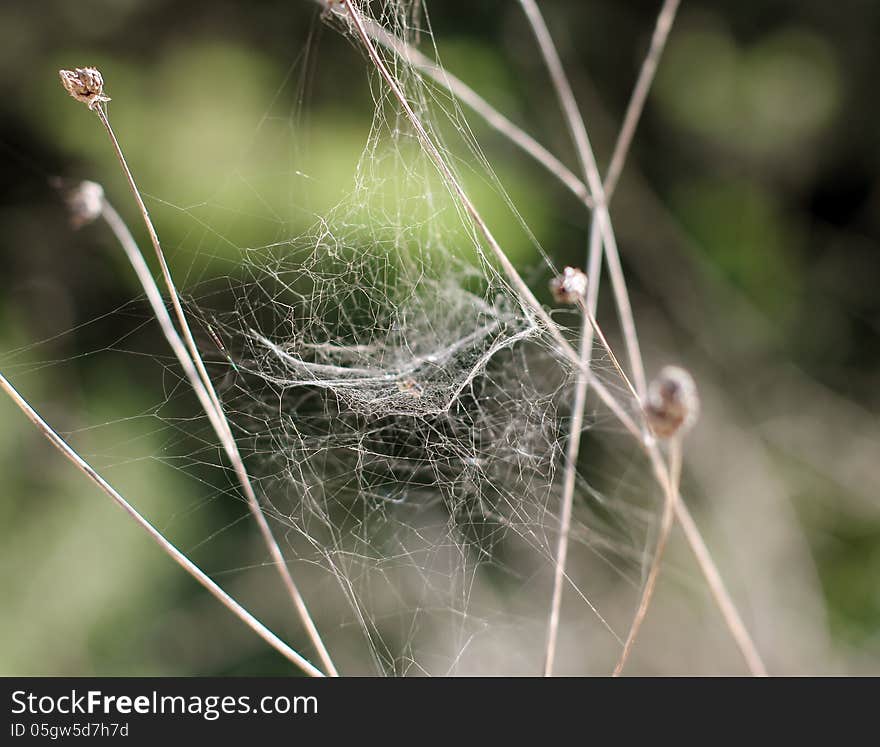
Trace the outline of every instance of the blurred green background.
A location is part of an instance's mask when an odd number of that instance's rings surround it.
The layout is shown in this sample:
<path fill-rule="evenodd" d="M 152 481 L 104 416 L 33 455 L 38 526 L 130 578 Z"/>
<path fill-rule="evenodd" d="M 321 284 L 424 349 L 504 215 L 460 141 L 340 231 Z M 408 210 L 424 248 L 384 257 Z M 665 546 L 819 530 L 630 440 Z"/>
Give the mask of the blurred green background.
<path fill-rule="evenodd" d="M 201 564 L 304 652 L 309 648 L 288 610 L 241 502 L 205 461 L 204 447 L 184 427 L 196 408 L 164 370 L 169 357 L 139 298 L 140 290 L 107 231 L 92 227 L 73 233 L 49 180 L 53 176 L 98 180 L 141 239 L 146 239 L 109 146 L 93 118 L 59 89 L 57 68 L 94 64 L 104 72 L 116 129 L 184 291 L 235 262 L 240 249 L 298 234 L 346 194 L 369 131 L 372 107 L 367 65 L 359 50 L 322 22 L 313 2 L 5 1 L 0 6 L 0 59 L 7 76 L 0 107 L 0 370 L 127 495 Z M 880 672 L 880 426 L 877 421 L 880 353 L 880 101 L 875 94 L 880 65 L 880 4 L 868 2 L 684 0 L 612 211 L 649 361 L 659 364 L 674 351 L 708 381 L 709 427 L 717 423 L 716 470 L 698 492 L 737 487 L 759 496 L 769 483 L 789 508 L 785 542 L 803 543 L 810 588 L 820 601 L 828 648 L 780 653 L 775 671 Z M 290 669 L 207 597 L 46 444 L 8 402 L 0 401 L 0 674 L 207 674 L 286 673 Z M 574 168 L 577 161 L 518 3 L 427 2 L 435 42 L 444 64 Z M 601 164 L 606 164 L 653 27 L 659 2 L 541 2 L 569 72 Z M 582 264 L 588 216 L 566 191 L 478 121 L 467 117 L 487 157 L 543 247 L 558 265 Z M 542 261 L 487 184 L 476 177 L 467 183 L 499 238 L 546 301 Z M 733 492 L 730 505 L 700 504 L 710 528 L 758 521 Z M 747 528 L 737 535 L 714 532 L 722 559 L 749 553 Z M 763 569 L 768 599 L 805 571 L 781 566 Z M 733 568 L 735 588 L 748 588 L 761 569 Z M 748 452 L 767 472 L 737 472 Z M 644 671 L 665 671 L 646 654 Z"/>

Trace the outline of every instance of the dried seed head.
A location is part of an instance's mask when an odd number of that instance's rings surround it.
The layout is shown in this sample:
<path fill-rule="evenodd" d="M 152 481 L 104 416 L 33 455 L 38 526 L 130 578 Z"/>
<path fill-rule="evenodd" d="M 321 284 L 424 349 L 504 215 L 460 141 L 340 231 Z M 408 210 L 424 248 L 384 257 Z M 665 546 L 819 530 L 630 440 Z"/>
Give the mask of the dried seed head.
<path fill-rule="evenodd" d="M 658 438 L 664 439 L 669 438 L 678 433 L 684 434 L 693 426 L 699 415 L 700 404 L 695 382 L 690 373 L 680 367 L 668 366 L 662 369 L 659 374 L 650 384 L 645 405 L 645 410 L 650 428 Z"/>
<path fill-rule="evenodd" d="M 587 276 L 582 270 L 571 267 L 565 267 L 563 273 L 550 281 L 550 289 L 556 302 L 568 304 L 574 304 L 585 298 L 587 292 L 588 280 Z"/>
<path fill-rule="evenodd" d="M 62 189 L 62 195 L 69 212 L 72 226 L 77 229 L 94 221 L 100 216 L 103 208 L 104 191 L 101 185 L 91 181 L 84 181 L 75 185 Z"/>
<path fill-rule="evenodd" d="M 101 73 L 95 68 L 89 67 L 85 68 L 77 68 L 73 70 L 58 70 L 61 82 L 66 91 L 76 100 L 86 104 L 91 109 L 95 109 L 100 103 L 110 101 L 109 97 L 105 96 L 103 90 L 104 83 Z"/>

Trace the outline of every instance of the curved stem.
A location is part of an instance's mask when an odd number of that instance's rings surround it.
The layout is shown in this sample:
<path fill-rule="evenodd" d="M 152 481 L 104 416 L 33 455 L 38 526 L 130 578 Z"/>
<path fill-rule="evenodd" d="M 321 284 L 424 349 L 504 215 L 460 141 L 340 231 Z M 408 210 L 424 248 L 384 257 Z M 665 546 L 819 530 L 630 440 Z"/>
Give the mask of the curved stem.
<path fill-rule="evenodd" d="M 755 676 L 767 676 L 768 673 L 761 656 L 739 613 L 738 609 L 725 585 L 712 556 L 684 501 L 679 497 L 675 504 L 676 517 L 695 556 L 715 602 L 742 655 L 751 674 Z"/>
<path fill-rule="evenodd" d="M 310 614 L 303 598 L 291 575 L 285 559 L 262 510 L 221 404 L 205 367 L 191 331 L 153 223 L 104 109 L 98 105 L 94 110 L 106 130 L 147 229 L 160 266 L 163 278 L 188 351 L 182 345 L 178 334 L 164 309 L 164 304 L 155 305 L 158 289 L 148 290 L 148 286 L 155 285 L 152 274 L 144 270 L 133 256 L 141 253 L 129 232 L 117 230 L 125 224 L 110 214 L 110 224 L 129 256 L 158 318 L 168 341 L 181 363 L 232 465 L 265 544 L 300 618 L 328 673 L 332 676 L 339 675 Z"/>
<path fill-rule="evenodd" d="M 663 557 L 675 516 L 675 506 L 678 496 L 682 458 L 681 436 L 677 435 L 671 440 L 669 454 L 669 470 L 658 470 L 657 479 L 665 482 L 664 489 L 665 496 L 663 512 L 653 559 L 643 590 L 640 601 L 621 654 L 612 676 L 616 677 L 621 674 L 646 616 L 659 578 Z"/>
<path fill-rule="evenodd" d="M 661 57 L 674 21 L 681 0 L 665 0 L 658 15 L 649 50 L 644 60 L 617 138 L 609 166 L 604 181 L 605 200 L 610 201 L 615 191 L 639 121 Z"/>
<path fill-rule="evenodd" d="M 552 676 L 555 660 L 568 546 L 576 476 L 576 467 L 579 451 L 589 379 L 583 373 L 591 368 L 594 331 L 594 325 L 590 322 L 595 319 L 599 289 L 598 278 L 601 268 L 601 235 L 597 221 L 591 221 L 587 298 L 582 308 L 581 335 L 579 350 L 581 365 L 577 378 L 567 445 L 560 518 L 560 525 L 555 562 L 554 579 L 545 650 L 544 676 Z"/>
<path fill-rule="evenodd" d="M 563 584 L 567 559 L 576 475 L 576 465 L 579 453 L 581 436 L 583 428 L 588 379 L 584 368 L 578 368 L 577 379 L 569 429 L 560 517 L 560 524 L 555 563 L 553 590 L 548 624 L 545 654 L 544 677 L 552 676 L 555 659 L 562 599 Z M 593 341 L 592 336 L 592 327 L 587 320 L 590 310 L 585 306 L 582 312 L 580 355 L 582 361 L 589 361 Z"/>
<path fill-rule="evenodd" d="M 25 415 L 56 448 L 120 507 L 176 562 L 226 607 L 266 642 L 309 676 L 322 677 L 323 673 L 284 642 L 230 596 L 166 538 L 142 515 L 129 503 L 40 416 L 0 372 L 0 386 Z"/>

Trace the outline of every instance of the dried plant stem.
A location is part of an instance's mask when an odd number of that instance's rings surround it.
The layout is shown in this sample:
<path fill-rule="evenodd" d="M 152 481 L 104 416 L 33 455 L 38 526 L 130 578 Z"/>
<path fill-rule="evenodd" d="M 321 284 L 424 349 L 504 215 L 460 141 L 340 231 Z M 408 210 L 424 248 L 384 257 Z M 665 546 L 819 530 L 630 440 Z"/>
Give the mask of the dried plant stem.
<path fill-rule="evenodd" d="M 715 602 L 719 609 L 742 655 L 751 674 L 755 676 L 767 676 L 767 671 L 761 656 L 730 595 L 698 528 L 695 523 L 684 501 L 679 496 L 675 503 L 676 517 L 695 556 Z"/>
<path fill-rule="evenodd" d="M 588 380 L 584 368 L 578 368 L 567 443 L 558 539 L 555 560 L 554 579 L 545 651 L 544 677 L 552 676 L 554 668 L 566 565 L 576 476 L 576 468 L 584 419 Z M 579 353 L 580 358 L 588 368 L 591 363 L 594 326 L 587 321 L 591 314 L 590 300 L 597 301 L 597 293 L 589 294 L 589 289 L 598 288 L 588 273 L 589 282 L 588 297 L 582 308 L 582 314 Z M 595 221 L 591 233 L 591 240 L 601 241 Z"/>
<path fill-rule="evenodd" d="M 181 363 L 232 465 L 252 513 L 275 566 L 306 630 L 328 674 L 339 675 L 295 582 L 260 505 L 221 404 L 202 360 L 188 323 L 153 223 L 104 109 L 99 106 L 94 109 L 107 132 L 114 150 L 142 216 L 157 257 L 165 284 L 186 345 L 184 346 L 161 301 L 161 296 L 137 246 L 118 214 L 105 202 L 104 216 L 123 246 L 153 307 L 167 340 Z"/>
<path fill-rule="evenodd" d="M 682 458 L 681 434 L 672 437 L 669 448 L 669 470 L 658 470 L 657 478 L 665 483 L 664 487 L 665 501 L 657 541 L 651 565 L 644 586 L 639 604 L 622 651 L 612 676 L 620 676 L 632 650 L 634 644 L 648 611 L 659 577 L 662 564 L 662 560 L 675 517 L 675 508 L 678 498 Z M 662 466 L 662 461 L 656 461 L 654 466 Z M 653 452 L 659 457 L 659 452 Z"/>
<path fill-rule="evenodd" d="M 638 78 L 629 102 L 622 125 L 617 138 L 604 182 L 605 200 L 609 202 L 615 191 L 628 153 L 661 57 L 678 10 L 681 0 L 665 0 L 658 16 L 649 49 L 641 67 Z"/>
<path fill-rule="evenodd" d="M 152 275 L 134 239 L 120 215 L 105 197 L 102 201 L 101 215 L 119 242 L 135 272 L 165 337 L 182 367 L 184 372 L 210 421 L 216 433 L 223 432 L 213 403 L 198 374 L 191 358 L 176 330 Z"/>
<path fill-rule="evenodd" d="M 624 382 L 632 395 L 635 401 L 640 401 L 640 398 L 635 388 L 619 362 L 593 314 L 587 306 L 585 301 L 581 301 L 580 305 L 584 313 L 582 323 L 587 324 L 593 329 L 601 344 L 610 357 L 613 366 Z M 601 256 L 601 252 L 597 252 L 598 255 Z"/>
<path fill-rule="evenodd" d="M 588 321 L 594 319 L 598 301 L 599 284 L 597 280 L 601 267 L 601 245 L 601 233 L 597 222 L 593 219 L 591 223 L 587 297 L 582 312 L 579 353 L 583 366 L 578 371 L 568 436 L 561 505 L 559 533 L 555 558 L 554 579 L 545 651 L 544 677 L 552 676 L 554 668 L 566 565 L 578 459 L 589 379 L 582 372 L 591 367 L 594 330 L 594 325 Z"/>
<path fill-rule="evenodd" d="M 141 514 L 130 504 L 49 425 L 30 405 L 0 372 L 0 386 L 26 416 L 56 448 L 120 507 L 174 560 L 234 614 L 271 646 L 309 676 L 322 677 L 323 673 L 285 643 L 230 596 L 166 538 Z"/>

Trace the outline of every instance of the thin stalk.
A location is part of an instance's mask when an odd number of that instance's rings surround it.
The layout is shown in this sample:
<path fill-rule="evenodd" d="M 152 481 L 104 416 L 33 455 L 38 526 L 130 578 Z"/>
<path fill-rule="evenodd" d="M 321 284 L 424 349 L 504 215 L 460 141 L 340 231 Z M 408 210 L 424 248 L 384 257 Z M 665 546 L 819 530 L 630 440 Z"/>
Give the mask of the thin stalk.
<path fill-rule="evenodd" d="M 619 677 L 629 657 L 650 605 L 661 570 L 662 560 L 675 517 L 675 508 L 678 498 L 682 459 L 681 435 L 676 434 L 671 440 L 669 450 L 669 470 L 658 471 L 657 478 L 665 483 L 664 488 L 665 498 L 660 527 L 653 558 L 638 607 L 631 624 L 630 630 L 612 676 Z"/>
<path fill-rule="evenodd" d="M 685 503 L 679 496 L 675 503 L 676 517 L 695 556 L 715 602 L 742 655 L 751 674 L 755 676 L 767 676 L 767 670 L 752 638 L 745 625 L 708 548 Z"/>
<path fill-rule="evenodd" d="M 586 300 L 579 302 L 584 314 L 583 323 L 588 324 L 594 331 L 604 349 L 608 354 L 615 369 L 629 389 L 635 401 L 640 401 L 639 396 L 629 378 L 626 374 L 611 347 L 593 314 L 586 305 Z"/>
<path fill-rule="evenodd" d="M 136 522 L 166 553 L 244 623 L 278 652 L 310 676 L 323 677 L 323 673 L 284 642 L 229 595 L 165 537 L 141 514 L 129 503 L 40 416 L 0 372 L 0 386 L 18 407 L 48 440 L 85 475 L 90 479 Z"/>
<path fill-rule="evenodd" d="M 661 57 L 678 10 L 680 0 L 665 0 L 658 16 L 649 49 L 641 67 L 638 78 L 629 102 L 622 125 L 617 138 L 604 182 L 605 200 L 609 202 L 615 191 L 628 153 Z"/>
<path fill-rule="evenodd" d="M 584 368 L 578 368 L 567 443 L 559 531 L 555 561 L 553 588 L 545 649 L 544 676 L 549 678 L 553 673 L 557 644 L 564 578 L 567 559 L 576 475 L 576 464 L 579 452 L 581 435 L 583 428 L 588 381 Z M 581 361 L 590 361 L 593 340 L 592 325 L 588 323 L 589 309 L 585 304 L 582 308 L 581 329 L 579 351 Z"/>
<path fill-rule="evenodd" d="M 223 409 L 203 362 L 190 328 L 155 228 L 105 111 L 100 105 L 93 108 L 107 132 L 149 234 L 188 351 L 191 364 L 181 363 L 203 406 L 232 465 L 271 557 L 303 624 L 327 671 L 332 676 L 339 675 L 298 588 L 293 580 L 284 557 L 261 508 Z M 183 347 L 173 325 L 160 321 L 163 331 L 179 360 Z M 155 285 L 150 274 L 137 273 L 152 303 L 155 295 L 146 290 L 149 284 Z M 126 252 L 131 260 L 131 251 L 141 254 L 127 229 L 128 246 Z M 126 244 L 121 238 L 123 234 L 116 233 L 125 248 Z M 211 408 L 206 407 L 205 394 L 210 402 Z M 120 219 L 115 225 L 123 224 Z M 199 379 L 201 386 L 195 384 Z M 193 367 L 197 375 L 193 376 Z"/>
<path fill-rule="evenodd" d="M 758 650 L 739 613 L 736 605 L 700 532 L 679 490 L 674 502 L 675 516 L 683 531 L 712 597 L 745 661 L 751 675 L 756 676 L 767 676 L 767 671 Z M 663 459 L 656 439 L 650 438 L 643 445 L 652 464 L 657 481 L 662 486 L 666 486 L 669 482 L 667 466 Z"/>
<path fill-rule="evenodd" d="M 591 368 L 594 327 L 588 320 L 594 319 L 598 301 L 598 277 L 601 267 L 601 235 L 598 224 L 594 219 L 591 223 L 587 297 L 582 310 L 579 355 L 583 365 L 578 371 L 568 436 L 561 505 L 559 533 L 555 560 L 554 579 L 545 650 L 544 677 L 552 676 L 555 662 L 560 617 L 576 477 L 576 468 L 584 419 L 584 413 L 589 380 L 582 372 Z"/>
<path fill-rule="evenodd" d="M 123 249 L 138 278 L 163 333 L 178 360 L 212 426 L 217 433 L 221 433 L 223 429 L 214 405 L 197 372 L 192 360 L 176 330 L 157 286 L 140 250 L 122 218 L 105 197 L 102 201 L 101 215 Z"/>

